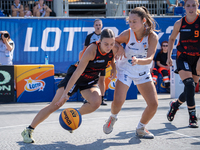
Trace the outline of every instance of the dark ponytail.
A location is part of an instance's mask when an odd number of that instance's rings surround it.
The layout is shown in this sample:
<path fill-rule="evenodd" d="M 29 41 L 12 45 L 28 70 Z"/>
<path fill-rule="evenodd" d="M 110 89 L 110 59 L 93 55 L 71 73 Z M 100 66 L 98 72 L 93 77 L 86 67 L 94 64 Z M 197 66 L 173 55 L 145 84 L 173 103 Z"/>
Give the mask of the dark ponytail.
<path fill-rule="evenodd" d="M 110 29 L 104 29 L 101 33 L 101 38 L 100 38 L 102 42 L 103 37 L 104 38 L 114 38 L 115 36 L 114 32 Z"/>

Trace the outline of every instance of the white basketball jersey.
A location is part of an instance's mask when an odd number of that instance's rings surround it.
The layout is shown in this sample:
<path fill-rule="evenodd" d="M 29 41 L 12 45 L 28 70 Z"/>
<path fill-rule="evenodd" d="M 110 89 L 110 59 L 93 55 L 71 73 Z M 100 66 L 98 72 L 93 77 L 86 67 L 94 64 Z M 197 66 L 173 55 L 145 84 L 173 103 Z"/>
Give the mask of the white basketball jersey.
<path fill-rule="evenodd" d="M 125 54 L 127 58 L 123 57 L 122 60 L 118 60 L 116 61 L 117 71 L 124 74 L 134 78 L 136 78 L 150 73 L 150 70 L 151 64 L 145 65 L 141 65 L 135 64 L 137 65 L 132 66 L 131 61 L 132 61 L 132 57 L 134 57 L 134 56 L 139 59 L 148 57 L 147 56 L 148 46 L 148 36 L 142 38 L 141 41 L 137 41 L 135 33 L 130 29 L 129 30 L 129 40 L 127 44 L 126 42 L 125 50 Z"/>

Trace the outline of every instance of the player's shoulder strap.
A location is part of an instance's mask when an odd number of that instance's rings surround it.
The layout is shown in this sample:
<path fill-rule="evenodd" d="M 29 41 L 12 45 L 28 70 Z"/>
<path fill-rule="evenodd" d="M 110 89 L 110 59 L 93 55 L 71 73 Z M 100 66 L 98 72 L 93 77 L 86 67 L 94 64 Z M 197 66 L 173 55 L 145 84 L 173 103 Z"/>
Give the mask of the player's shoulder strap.
<path fill-rule="evenodd" d="M 84 49 L 83 49 L 82 53 L 80 57 L 80 59 L 81 59 L 84 53 L 88 47 L 89 45 Z M 89 44 L 91 45 L 92 44 L 96 44 L 98 47 L 99 43 L 100 42 L 95 41 L 97 42 L 93 42 Z"/>

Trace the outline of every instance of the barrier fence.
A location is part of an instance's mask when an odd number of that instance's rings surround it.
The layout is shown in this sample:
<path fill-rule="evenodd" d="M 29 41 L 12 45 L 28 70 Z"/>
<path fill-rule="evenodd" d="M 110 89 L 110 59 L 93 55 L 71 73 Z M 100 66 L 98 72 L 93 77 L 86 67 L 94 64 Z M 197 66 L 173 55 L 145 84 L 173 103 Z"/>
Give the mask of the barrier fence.
<path fill-rule="evenodd" d="M 136 7 L 145 6 L 149 11 L 151 15 L 158 16 L 172 15 L 173 14 L 168 12 L 168 6 L 166 0 L 45 0 L 45 4 L 49 6 L 50 8 L 56 12 L 57 16 L 61 17 L 63 16 L 68 17 L 72 16 L 70 17 L 77 16 L 75 17 L 83 16 L 87 17 L 92 16 L 101 16 L 105 17 L 122 16 L 127 16 L 132 9 Z M 0 0 L 0 9 L 4 11 L 4 12 L 7 16 L 11 15 L 11 6 L 14 2 L 14 0 Z M 21 0 L 21 4 L 25 6 L 26 5 L 28 4 L 31 12 L 34 6 L 35 0 Z"/>
<path fill-rule="evenodd" d="M 15 4 L 14 3 L 14 0 L 0 0 L 0 10 L 2 10 L 6 16 L 11 16 L 11 5 Z M 35 0 L 20 0 L 20 3 L 24 6 L 28 5 L 30 10 L 32 11 L 34 6 Z M 50 9 L 53 9 L 53 0 L 47 0 L 43 2 L 48 6 L 49 6 Z"/>

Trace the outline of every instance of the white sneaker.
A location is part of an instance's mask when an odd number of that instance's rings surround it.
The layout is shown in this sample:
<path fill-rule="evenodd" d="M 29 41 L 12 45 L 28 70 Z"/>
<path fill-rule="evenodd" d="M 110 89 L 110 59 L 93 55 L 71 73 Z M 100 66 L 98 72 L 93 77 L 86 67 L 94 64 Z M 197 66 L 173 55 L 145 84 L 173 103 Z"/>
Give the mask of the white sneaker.
<path fill-rule="evenodd" d="M 114 124 L 117 120 L 118 119 L 110 116 L 106 123 L 105 125 L 104 123 L 103 130 L 105 134 L 107 134 L 111 133 L 113 129 Z"/>
<path fill-rule="evenodd" d="M 141 138 L 152 139 L 154 138 L 154 135 L 146 129 L 144 127 L 137 129 L 136 127 L 136 135 Z"/>
<path fill-rule="evenodd" d="M 26 143 L 34 143 L 35 141 L 32 136 L 33 131 L 34 130 L 27 127 L 25 130 L 24 128 L 24 130 L 21 134 L 23 138 L 23 141 Z"/>

